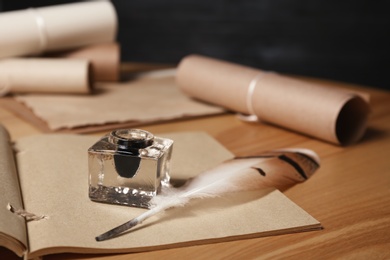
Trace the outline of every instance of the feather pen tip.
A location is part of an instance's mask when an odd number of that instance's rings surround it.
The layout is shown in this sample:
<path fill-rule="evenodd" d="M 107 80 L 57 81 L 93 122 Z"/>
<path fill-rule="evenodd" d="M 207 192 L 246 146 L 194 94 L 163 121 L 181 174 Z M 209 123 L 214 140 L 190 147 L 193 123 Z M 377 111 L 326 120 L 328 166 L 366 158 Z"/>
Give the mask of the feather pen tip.
<path fill-rule="evenodd" d="M 139 224 L 139 222 L 137 219 L 133 219 L 129 221 L 106 232 L 100 235 L 95 237 L 95 240 L 98 242 L 104 241 L 115 237 L 124 232 Z"/>

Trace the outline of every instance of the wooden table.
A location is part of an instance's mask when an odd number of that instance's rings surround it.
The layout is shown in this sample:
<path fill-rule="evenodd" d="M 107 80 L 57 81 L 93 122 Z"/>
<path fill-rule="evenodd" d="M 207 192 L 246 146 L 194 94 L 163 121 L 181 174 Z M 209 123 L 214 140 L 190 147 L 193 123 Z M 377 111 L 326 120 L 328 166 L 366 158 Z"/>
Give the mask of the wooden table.
<path fill-rule="evenodd" d="M 231 114 L 190 120 L 142 126 L 141 127 L 154 133 L 173 131 L 188 131 L 201 130 L 209 133 L 237 155 L 243 155 L 258 151 L 287 147 L 302 147 L 315 150 L 320 156 L 322 161 L 320 170 L 308 181 L 284 192 L 289 198 L 321 222 L 324 230 L 227 242 L 141 253 L 112 255 L 82 255 L 68 254 L 44 257 L 47 259 L 191 259 L 254 259 L 278 259 L 282 258 L 297 259 L 390 259 L 390 93 L 382 90 L 372 89 L 348 85 L 351 87 L 371 93 L 372 112 L 367 133 L 359 143 L 348 147 L 341 147 L 268 125 L 262 124 L 244 123 Z M 38 133 L 38 129 L 0 107 L 0 122 L 8 128 L 13 139 Z M 0 254 L 11 259 L 18 259 L 10 252 L 1 247 Z M 334 83 L 336 86 L 345 84 Z"/>

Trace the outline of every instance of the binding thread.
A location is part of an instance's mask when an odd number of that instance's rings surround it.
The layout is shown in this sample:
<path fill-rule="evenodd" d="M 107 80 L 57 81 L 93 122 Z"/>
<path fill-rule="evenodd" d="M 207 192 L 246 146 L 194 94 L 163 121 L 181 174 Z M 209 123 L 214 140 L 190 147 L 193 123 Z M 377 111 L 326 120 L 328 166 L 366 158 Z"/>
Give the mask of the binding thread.
<path fill-rule="evenodd" d="M 13 213 L 26 219 L 26 221 L 38 221 L 44 219 L 48 219 L 48 216 L 44 215 L 37 215 L 33 213 L 28 212 L 23 209 L 15 209 L 9 202 L 7 205 L 7 210 L 8 210 Z"/>

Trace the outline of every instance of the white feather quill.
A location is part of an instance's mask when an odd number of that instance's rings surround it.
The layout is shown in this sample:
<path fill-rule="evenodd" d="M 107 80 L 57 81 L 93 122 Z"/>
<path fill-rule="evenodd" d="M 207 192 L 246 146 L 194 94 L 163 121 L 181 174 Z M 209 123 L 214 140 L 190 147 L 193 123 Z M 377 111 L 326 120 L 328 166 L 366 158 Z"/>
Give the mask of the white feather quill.
<path fill-rule="evenodd" d="M 150 201 L 151 209 L 147 211 L 135 218 L 109 231 L 96 237 L 97 242 L 109 239 L 141 223 L 148 218 L 166 210 L 166 209 L 185 206 L 191 200 L 197 198 L 207 198 L 220 196 L 221 194 L 246 190 L 251 190 L 258 189 L 265 186 L 268 186 L 260 174 L 252 169 L 259 170 L 258 166 L 261 162 L 270 158 L 278 158 L 275 154 L 270 154 L 265 156 L 240 159 L 233 159 L 225 162 L 210 170 L 204 172 L 200 174 L 195 178 L 189 181 L 189 183 L 179 188 L 167 188 L 163 189 L 162 193 L 155 197 Z M 311 171 L 315 170 L 318 167 L 310 167 Z M 314 163 L 318 160 L 313 159 Z M 281 155 L 281 152 L 276 153 Z"/>

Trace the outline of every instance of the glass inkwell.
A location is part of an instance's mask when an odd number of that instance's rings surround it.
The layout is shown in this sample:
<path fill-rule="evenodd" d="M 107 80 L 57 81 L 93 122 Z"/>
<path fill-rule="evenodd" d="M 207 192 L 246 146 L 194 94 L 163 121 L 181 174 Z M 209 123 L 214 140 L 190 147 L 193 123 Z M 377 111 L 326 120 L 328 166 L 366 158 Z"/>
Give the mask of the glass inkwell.
<path fill-rule="evenodd" d="M 89 177 L 89 196 L 91 200 L 101 202 L 146 208 L 149 208 L 149 201 L 160 191 L 162 186 L 169 186 L 170 177 L 169 176 L 170 160 L 172 151 L 173 141 L 169 139 L 157 137 L 149 132 L 138 129 L 120 129 L 115 130 L 103 137 L 96 143 L 88 149 Z"/>

